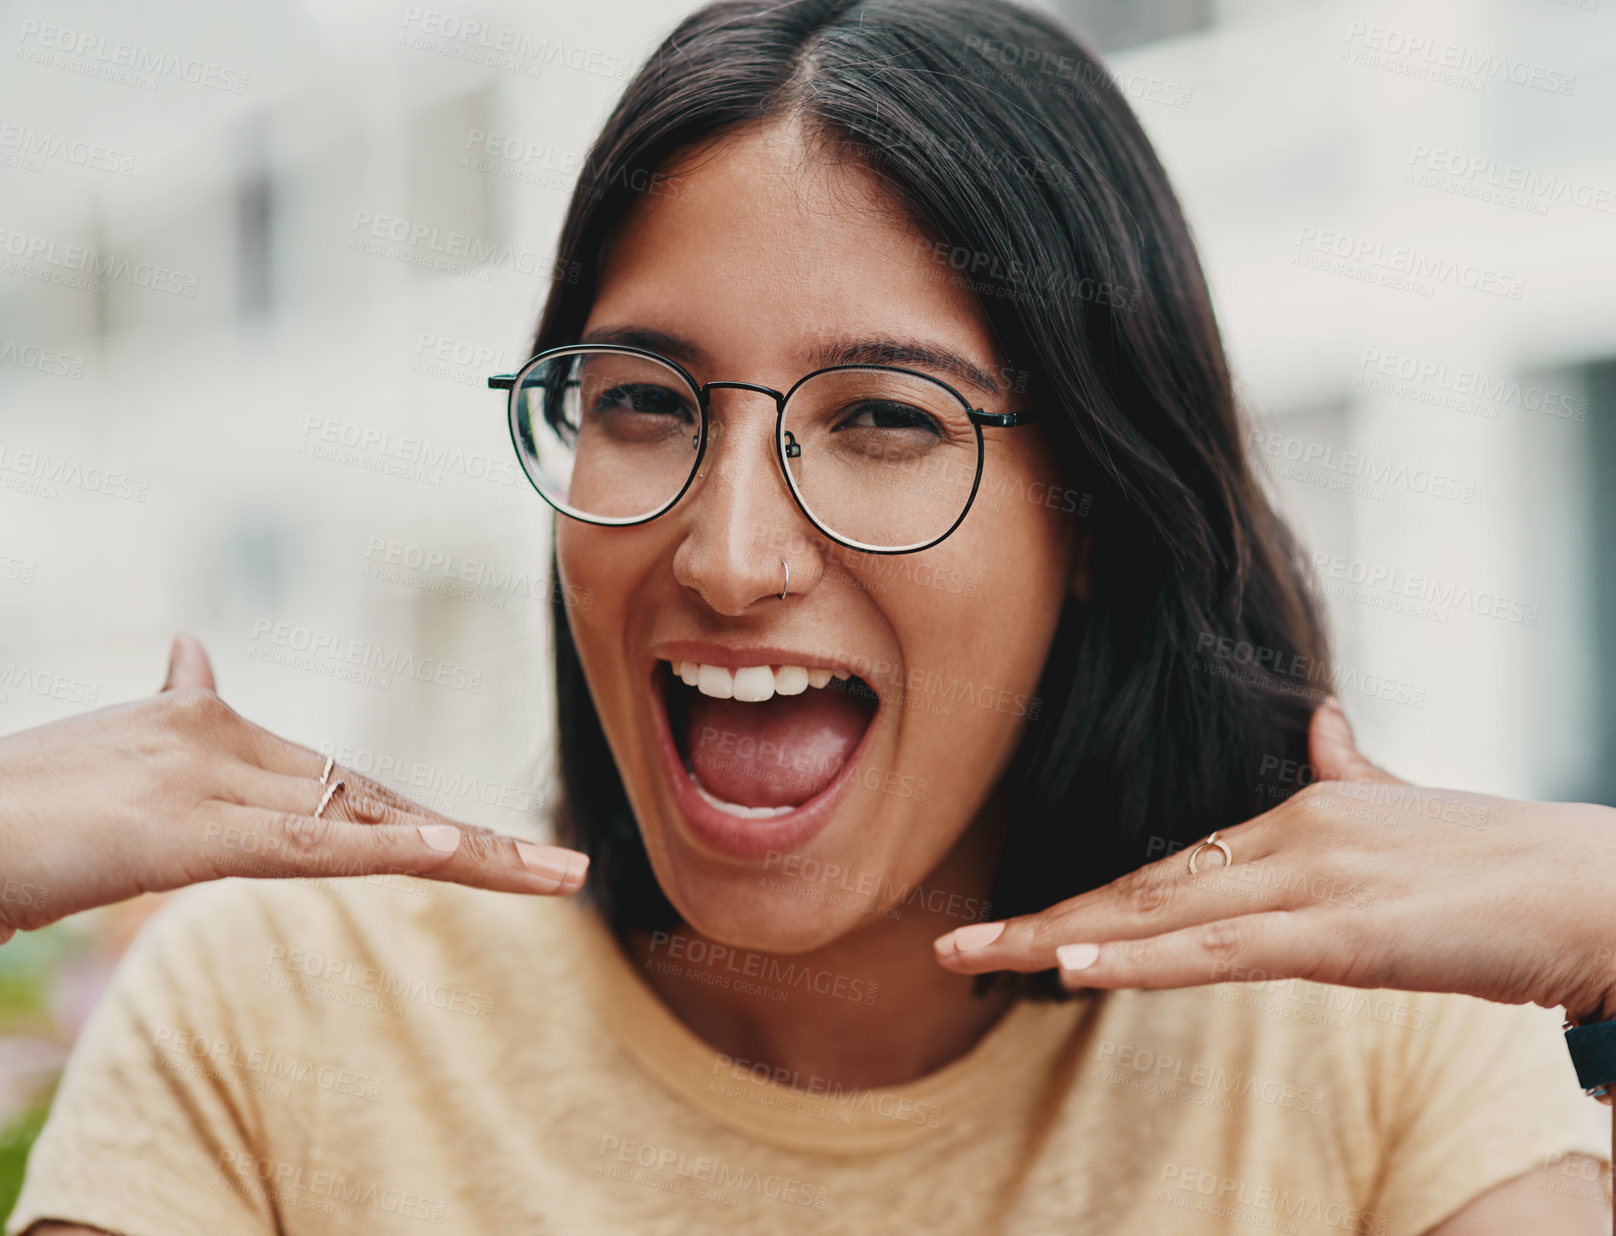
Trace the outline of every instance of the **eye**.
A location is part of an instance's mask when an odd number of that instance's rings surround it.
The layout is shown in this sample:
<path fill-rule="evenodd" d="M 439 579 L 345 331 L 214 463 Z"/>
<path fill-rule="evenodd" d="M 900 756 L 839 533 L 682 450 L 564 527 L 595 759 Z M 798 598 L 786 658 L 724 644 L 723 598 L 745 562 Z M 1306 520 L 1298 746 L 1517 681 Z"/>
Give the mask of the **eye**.
<path fill-rule="evenodd" d="M 633 411 L 650 415 L 675 416 L 688 421 L 692 418 L 686 395 L 676 389 L 653 383 L 636 383 L 622 382 L 600 392 L 591 411 L 599 413 L 618 411 Z"/>
<path fill-rule="evenodd" d="M 913 405 L 883 400 L 871 400 L 858 404 L 850 416 L 841 423 L 839 429 L 853 428 L 893 430 L 918 430 L 928 432 L 937 437 L 943 436 L 937 421 L 931 414 Z"/>

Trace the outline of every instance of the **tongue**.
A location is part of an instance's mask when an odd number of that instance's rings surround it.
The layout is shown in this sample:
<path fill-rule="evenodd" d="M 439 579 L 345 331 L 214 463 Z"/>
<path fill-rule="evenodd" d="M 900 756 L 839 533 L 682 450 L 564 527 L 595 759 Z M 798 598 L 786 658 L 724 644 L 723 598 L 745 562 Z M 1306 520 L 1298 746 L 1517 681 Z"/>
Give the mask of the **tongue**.
<path fill-rule="evenodd" d="M 870 719 L 869 707 L 848 690 L 833 688 L 811 689 L 794 696 L 776 696 L 763 703 L 717 699 L 691 692 L 685 747 L 700 784 L 716 797 L 741 806 L 760 807 L 797 806 L 828 786 L 858 743 Z"/>

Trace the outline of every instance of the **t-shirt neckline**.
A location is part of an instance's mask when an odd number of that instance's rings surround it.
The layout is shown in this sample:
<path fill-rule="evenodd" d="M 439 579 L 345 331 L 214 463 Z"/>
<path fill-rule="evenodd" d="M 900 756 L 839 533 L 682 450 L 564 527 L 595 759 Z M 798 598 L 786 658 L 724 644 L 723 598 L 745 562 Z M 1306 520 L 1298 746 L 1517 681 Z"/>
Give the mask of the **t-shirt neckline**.
<path fill-rule="evenodd" d="M 583 902 L 569 904 L 584 963 L 581 974 L 598 1015 L 621 1048 L 649 1075 L 682 1102 L 716 1124 L 775 1146 L 809 1153 L 848 1154 L 900 1149 L 923 1143 L 991 1101 L 1018 1075 L 1050 1067 L 1061 1045 L 1097 1001 L 1083 998 L 1064 1003 L 1017 1000 L 969 1052 L 924 1077 L 903 1084 L 859 1090 L 841 1090 L 798 1078 L 780 1082 L 731 1062 L 682 1023 L 639 973 L 596 910 Z"/>

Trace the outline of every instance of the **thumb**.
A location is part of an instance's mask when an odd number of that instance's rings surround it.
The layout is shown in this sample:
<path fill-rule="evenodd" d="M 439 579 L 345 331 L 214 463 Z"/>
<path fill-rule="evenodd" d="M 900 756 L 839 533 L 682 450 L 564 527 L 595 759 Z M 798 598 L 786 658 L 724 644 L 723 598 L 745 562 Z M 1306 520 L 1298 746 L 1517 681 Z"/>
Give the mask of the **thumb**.
<path fill-rule="evenodd" d="M 190 634 L 178 633 L 171 646 L 167 675 L 160 690 L 164 691 L 180 687 L 197 686 L 216 691 L 216 683 L 208 657 L 199 642 Z"/>
<path fill-rule="evenodd" d="M 1405 784 L 1400 779 L 1371 762 L 1358 750 L 1350 725 L 1338 700 L 1332 696 L 1313 713 L 1309 729 L 1309 756 L 1318 780 L 1355 780 Z"/>

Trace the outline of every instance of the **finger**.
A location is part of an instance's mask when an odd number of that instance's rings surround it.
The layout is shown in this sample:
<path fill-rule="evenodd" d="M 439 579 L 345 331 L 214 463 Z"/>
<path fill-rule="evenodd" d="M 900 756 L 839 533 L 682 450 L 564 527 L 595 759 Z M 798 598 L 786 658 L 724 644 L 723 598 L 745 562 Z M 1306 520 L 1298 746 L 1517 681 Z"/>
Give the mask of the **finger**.
<path fill-rule="evenodd" d="M 1353 965 L 1351 934 L 1336 915 L 1278 910 L 1215 921 L 1147 938 L 1064 944 L 1057 953 L 1060 982 L 1068 988 L 1170 988 L 1239 981 L 1300 978 L 1360 985 L 1377 985 L 1362 967 Z M 1364 981 L 1352 983 L 1355 967 Z"/>
<path fill-rule="evenodd" d="M 479 865 L 490 863 L 523 869 L 540 879 L 561 881 L 569 892 L 574 879 L 581 885 L 588 866 L 588 857 L 576 850 L 511 838 L 457 821 L 410 799 L 381 782 L 333 763 L 328 782 L 344 781 L 344 791 L 334 796 L 327 812 L 343 797 L 353 800 L 338 809 L 339 817 L 369 824 L 397 816 L 455 828 L 467 839 L 460 853 L 432 877 L 486 887 Z M 255 750 L 267 768 L 279 768 L 293 786 L 289 793 L 304 796 L 326 789 L 318 781 L 326 766 L 327 757 L 252 725 Z M 310 812 L 318 806 L 319 797 L 310 806 L 283 808 Z"/>
<path fill-rule="evenodd" d="M 1237 856 L 1237 864 L 1225 870 L 1221 854 L 1210 848 L 1200 850 L 1200 872 L 1189 875 L 1187 854 L 1181 852 L 1130 873 L 1109 884 L 1040 912 L 992 923 L 970 924 L 939 937 L 933 944 L 937 961 L 949 970 L 972 974 L 1003 970 L 1036 972 L 1057 966 L 1056 949 L 1077 940 L 1144 938 L 1228 918 L 1248 916 L 1303 903 L 1307 893 L 1274 864 L 1261 862 L 1262 852 L 1245 854 L 1261 843 L 1242 827 L 1219 835 Z"/>
<path fill-rule="evenodd" d="M 334 764 L 328 781 L 268 772 L 249 766 L 241 770 L 239 788 L 246 802 L 290 815 L 305 815 L 368 826 L 424 826 L 433 830 L 427 835 L 442 839 L 452 857 L 434 872 L 434 878 L 517 891 L 534 891 L 530 881 L 537 879 L 558 887 L 538 890 L 572 892 L 582 885 L 589 859 L 577 851 L 525 841 L 430 813 L 377 785 Z M 501 869 L 513 874 L 504 885 L 487 883 L 492 873 Z M 370 792 L 373 785 L 390 797 Z"/>
<path fill-rule="evenodd" d="M 462 834 L 459 846 L 444 865 L 431 873 L 430 878 L 503 891 L 554 891 L 568 894 L 578 891 L 585 883 L 589 862 L 588 856 L 571 849 L 524 840 L 473 826 L 430 824 L 433 831 L 454 827 Z"/>
<path fill-rule="evenodd" d="M 167 674 L 160 691 L 189 686 L 197 686 L 216 691 L 216 684 L 209 660 L 199 641 L 185 633 L 178 633 L 171 644 Z"/>
<path fill-rule="evenodd" d="M 209 875 L 275 878 L 302 876 L 337 877 L 382 874 L 410 874 L 492 890 L 534 894 L 573 893 L 583 886 L 588 858 L 572 851 L 526 842 L 476 829 L 445 824 L 385 808 L 377 823 L 354 823 L 337 818 L 220 801 L 211 806 L 200 859 Z"/>
<path fill-rule="evenodd" d="M 1400 784 L 1409 784 L 1371 762 L 1359 751 L 1349 723 L 1338 700 L 1332 696 L 1313 713 L 1309 728 L 1309 758 L 1319 780 L 1353 780 Z"/>
<path fill-rule="evenodd" d="M 406 815 L 420 821 L 461 826 L 455 821 L 427 815 L 424 809 L 416 810 L 390 802 L 372 793 L 360 777 L 335 766 L 325 784 L 315 776 L 294 776 L 268 771 L 251 764 L 244 764 L 234 770 L 230 780 L 230 800 L 292 814 L 311 815 L 318 811 L 321 817 L 359 824 L 402 823 Z"/>
<path fill-rule="evenodd" d="M 383 782 L 335 764 L 331 776 L 333 780 L 340 777 L 361 799 L 369 799 L 394 809 L 465 829 L 474 827 L 446 815 L 426 805 L 415 802 Z"/>
<path fill-rule="evenodd" d="M 252 754 L 263 769 L 317 784 L 328 757 L 302 745 L 291 742 L 249 722 Z M 380 781 L 333 762 L 330 780 L 344 779 L 347 793 L 379 802 L 405 812 L 463 828 L 468 826 L 423 804 L 417 803 Z"/>

